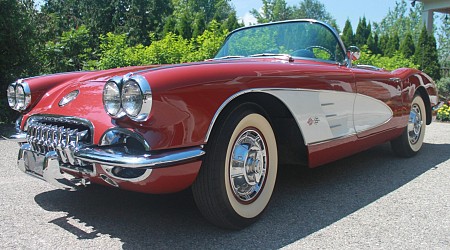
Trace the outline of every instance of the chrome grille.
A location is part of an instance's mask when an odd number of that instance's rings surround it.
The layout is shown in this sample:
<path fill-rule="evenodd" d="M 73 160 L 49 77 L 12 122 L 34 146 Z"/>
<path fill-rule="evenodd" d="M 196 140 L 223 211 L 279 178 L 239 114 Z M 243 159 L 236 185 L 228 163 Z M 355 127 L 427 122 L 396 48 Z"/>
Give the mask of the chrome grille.
<path fill-rule="evenodd" d="M 51 151 L 57 152 L 60 160 L 64 163 L 76 166 L 85 166 L 90 164 L 74 158 L 73 153 L 75 151 L 79 148 L 85 145 L 91 144 L 90 140 L 91 140 L 90 128 L 79 124 L 64 123 L 63 119 L 53 119 L 46 121 L 42 119 L 36 120 L 30 120 L 27 127 L 27 141 L 31 146 L 33 151 L 43 155 Z"/>

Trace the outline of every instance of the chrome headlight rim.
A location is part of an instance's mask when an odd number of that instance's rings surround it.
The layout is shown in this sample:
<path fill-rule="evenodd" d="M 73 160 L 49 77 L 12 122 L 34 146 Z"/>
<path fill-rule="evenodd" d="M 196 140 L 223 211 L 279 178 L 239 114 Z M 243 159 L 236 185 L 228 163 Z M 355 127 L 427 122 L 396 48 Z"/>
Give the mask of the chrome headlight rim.
<path fill-rule="evenodd" d="M 134 121 L 141 122 L 145 121 L 149 118 L 152 106 L 152 93 L 150 85 L 147 80 L 143 76 L 139 75 L 128 75 L 124 78 L 125 82 L 122 88 L 122 106 L 125 112 L 130 119 Z M 123 101 L 124 90 L 127 86 L 135 83 L 139 87 L 141 96 L 139 105 L 140 109 L 135 112 L 127 112 L 124 106 L 124 99 Z"/>
<path fill-rule="evenodd" d="M 16 84 L 15 82 L 11 84 L 10 84 L 7 89 L 7 95 L 8 105 L 11 107 L 9 108 L 15 109 L 16 101 L 16 93 L 15 95 L 16 89 Z"/>
<path fill-rule="evenodd" d="M 125 112 L 130 118 L 134 118 L 137 117 L 142 109 L 143 98 L 143 94 L 139 86 L 136 82 L 132 80 L 129 80 L 124 83 L 122 90 L 122 97 L 121 95 L 122 102 L 122 106 Z"/>
<path fill-rule="evenodd" d="M 31 91 L 28 83 L 24 81 L 20 78 L 15 84 L 14 88 L 15 90 L 15 104 L 13 108 L 13 109 L 17 111 L 23 111 L 27 109 L 30 106 L 31 102 Z M 19 104 L 18 91 L 22 90 L 23 97 L 20 99 L 23 99 L 23 104 L 21 101 Z"/>
<path fill-rule="evenodd" d="M 123 109 L 122 104 L 122 85 L 123 81 L 121 77 L 117 76 L 115 76 L 107 81 L 103 89 L 102 96 L 102 100 L 104 108 L 107 114 L 114 118 L 120 118 L 126 115 L 126 114 Z M 108 101 L 105 97 L 106 91 L 108 87 L 111 87 L 116 88 L 118 93 L 117 98 L 118 103 L 119 101 L 119 106 L 116 110 L 112 110 L 108 108 Z"/>

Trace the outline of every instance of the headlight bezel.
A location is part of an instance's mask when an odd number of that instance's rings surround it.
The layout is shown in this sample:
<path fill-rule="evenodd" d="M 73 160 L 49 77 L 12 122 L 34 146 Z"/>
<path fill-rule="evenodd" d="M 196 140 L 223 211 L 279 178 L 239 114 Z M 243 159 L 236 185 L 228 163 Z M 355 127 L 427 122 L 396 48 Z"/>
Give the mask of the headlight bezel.
<path fill-rule="evenodd" d="M 127 113 L 127 116 L 132 120 L 137 122 L 141 122 L 145 121 L 149 118 L 152 107 L 152 91 L 150 85 L 146 79 L 146 78 L 140 75 L 127 75 L 125 79 L 123 80 L 126 80 L 123 86 L 124 87 L 125 87 L 127 83 L 133 83 L 137 84 L 140 90 L 141 96 L 140 110 L 138 111 L 136 115 Z M 124 90 L 122 88 L 122 96 L 123 94 Z M 123 98 L 122 101 L 123 103 Z"/>
<path fill-rule="evenodd" d="M 127 80 L 124 84 L 122 88 L 122 93 L 121 97 L 122 107 L 125 113 L 132 119 L 137 117 L 141 111 L 142 110 L 143 98 L 144 97 L 141 89 L 138 83 L 132 80 Z"/>
<path fill-rule="evenodd" d="M 121 101 L 123 80 L 121 77 L 117 76 L 108 80 L 105 85 L 103 89 L 102 96 L 102 100 L 105 111 L 112 117 L 116 118 L 120 118 L 126 115 L 124 111 L 123 110 Z M 108 103 L 106 103 L 110 100 L 105 99 L 106 91 L 108 87 L 109 86 L 110 86 L 117 89 L 118 93 L 117 99 L 118 103 L 119 106 L 117 110 L 113 112 L 112 110 L 108 108 Z"/>
<path fill-rule="evenodd" d="M 8 105 L 10 106 L 13 110 L 16 104 L 16 93 L 15 95 L 16 90 L 15 88 L 16 84 L 15 82 L 11 84 L 10 84 L 7 89 L 7 93 Z"/>
<path fill-rule="evenodd" d="M 144 122 L 149 118 L 152 107 L 152 91 L 150 85 L 144 76 L 136 74 L 130 73 L 120 77 L 116 76 L 108 80 L 104 87 L 102 96 L 103 100 L 104 109 L 111 117 L 116 118 L 120 118 L 126 115 L 130 119 L 137 122 Z M 109 112 L 106 107 L 105 102 L 105 89 L 107 86 L 107 84 L 116 84 L 120 91 L 120 112 L 114 116 L 114 112 Z M 131 110 L 125 107 L 126 103 L 123 102 L 129 102 L 129 100 L 124 100 L 124 94 L 126 94 L 128 86 L 133 86 L 135 91 L 136 98 L 131 98 L 136 101 L 135 106 L 136 108 Z"/>
<path fill-rule="evenodd" d="M 7 89 L 8 104 L 12 109 L 20 112 L 25 110 L 28 109 L 31 103 L 31 91 L 28 83 L 24 81 L 22 80 L 24 79 L 20 79 L 15 82 L 9 85 Z M 19 90 L 21 96 L 19 100 L 18 94 Z M 14 99 L 14 103 L 11 102 L 10 99 Z"/>

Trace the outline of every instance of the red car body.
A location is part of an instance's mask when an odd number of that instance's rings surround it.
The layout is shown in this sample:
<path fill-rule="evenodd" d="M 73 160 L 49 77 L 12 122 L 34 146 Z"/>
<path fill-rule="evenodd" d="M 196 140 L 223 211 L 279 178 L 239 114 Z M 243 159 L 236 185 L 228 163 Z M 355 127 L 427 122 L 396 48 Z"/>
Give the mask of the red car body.
<path fill-rule="evenodd" d="M 14 84 L 25 83 L 31 93 L 29 104 L 23 111 L 18 124 L 18 133 L 9 137 L 24 145 L 34 143 L 29 139 L 37 141 L 44 155 L 57 145 L 51 146 L 52 140 L 57 140 L 57 128 L 67 120 L 86 121 L 91 136 L 83 146 L 72 150 L 75 158 L 92 164 L 88 172 L 78 166 L 70 167 L 70 162 L 62 164 L 59 152 L 53 159 L 63 166 L 57 170 L 81 181 L 76 186 L 84 185 L 90 182 L 134 191 L 150 193 L 165 193 L 176 192 L 190 187 L 196 180 L 208 151 L 211 135 L 232 106 L 242 102 L 256 104 L 263 109 L 271 124 L 277 141 L 279 163 L 293 163 L 310 167 L 316 167 L 361 151 L 382 143 L 395 140 L 403 135 L 409 124 L 413 100 L 418 95 L 423 101 L 426 110 L 422 110 L 423 123 L 430 124 L 435 116 L 434 108 L 438 105 L 438 96 L 435 84 L 429 76 L 418 70 L 405 68 L 389 71 L 367 66 L 355 66 L 350 63 L 341 64 L 301 57 L 293 57 L 279 54 L 239 58 L 220 58 L 203 62 L 176 65 L 131 67 L 100 71 L 64 73 L 23 79 Z M 127 116 L 113 117 L 105 111 L 103 95 L 105 84 L 114 77 L 127 75 L 144 77 L 151 87 L 151 111 L 145 120 L 135 120 Z M 88 156 L 102 149 L 102 157 L 110 157 L 103 152 L 114 154 L 116 150 L 105 136 L 108 131 L 118 129 L 122 137 L 131 133 L 140 146 L 137 152 L 148 159 L 157 154 L 158 159 L 149 165 L 137 165 L 132 168 L 142 170 L 129 178 L 113 175 L 113 164 L 102 166 L 102 159 Z M 121 145 L 117 166 L 120 172 L 127 167 L 123 165 L 131 142 L 127 141 L 125 146 Z M 27 163 L 31 159 L 23 159 L 22 170 L 42 178 L 42 170 L 32 171 Z M 29 131 L 33 116 L 44 128 L 36 135 Z M 181 156 L 175 161 L 165 160 L 174 152 L 179 154 L 190 153 L 185 157 Z M 72 92 L 77 96 L 67 104 L 61 105 L 61 101 Z M 366 101 L 376 106 L 372 111 L 365 106 Z M 19 159 L 25 157 L 26 148 L 19 153 Z M 299 20 L 303 22 L 325 25 L 311 20 Z M 77 189 L 72 185 L 64 185 L 65 189 Z M 317 109 L 317 100 L 316 95 L 322 101 Z M 333 97 L 329 103 L 322 100 L 328 97 Z M 332 109 L 340 103 L 346 106 Z M 63 180 L 49 181 L 58 184 Z M 36 152 L 32 145 L 28 149 Z M 247 218 L 258 217 L 256 216 L 241 216 Z"/>

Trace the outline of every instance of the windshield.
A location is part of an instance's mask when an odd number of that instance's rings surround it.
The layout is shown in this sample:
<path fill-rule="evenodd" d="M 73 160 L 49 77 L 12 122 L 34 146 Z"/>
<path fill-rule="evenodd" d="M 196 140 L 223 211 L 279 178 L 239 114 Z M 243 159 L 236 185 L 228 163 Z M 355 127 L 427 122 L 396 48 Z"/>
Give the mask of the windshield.
<path fill-rule="evenodd" d="M 257 56 L 289 55 L 295 57 L 322 60 L 341 63 L 345 61 L 345 54 L 335 34 L 326 26 L 319 22 L 307 21 L 292 21 L 290 22 L 283 22 L 263 25 L 240 29 L 229 35 L 225 43 L 216 55 L 215 59 Z"/>

